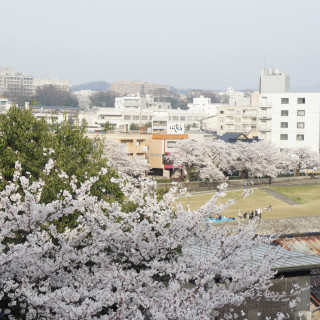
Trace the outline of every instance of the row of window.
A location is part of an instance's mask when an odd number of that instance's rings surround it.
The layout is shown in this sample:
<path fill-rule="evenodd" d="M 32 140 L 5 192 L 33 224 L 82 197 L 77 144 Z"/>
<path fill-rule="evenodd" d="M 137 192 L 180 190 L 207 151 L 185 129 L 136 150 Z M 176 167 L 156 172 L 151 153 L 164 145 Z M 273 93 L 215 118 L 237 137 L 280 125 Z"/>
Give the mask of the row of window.
<path fill-rule="evenodd" d="M 304 139 L 304 134 L 297 134 L 296 136 L 296 140 L 299 141 L 303 141 Z M 288 140 L 288 134 L 280 134 L 280 140 Z"/>
<path fill-rule="evenodd" d="M 305 128 L 305 123 L 303 122 L 297 122 L 297 128 L 301 129 Z M 280 128 L 288 128 L 288 122 L 280 122 Z"/>
<path fill-rule="evenodd" d="M 297 110 L 297 116 L 305 116 L 305 110 Z M 288 116 L 289 114 L 289 110 L 281 110 L 281 116 Z"/>
<path fill-rule="evenodd" d="M 281 98 L 281 104 L 289 104 L 289 98 Z M 305 98 L 297 98 L 297 104 L 305 104 Z"/>
<path fill-rule="evenodd" d="M 235 113 L 233 109 L 232 110 L 228 110 L 227 108 L 226 113 L 224 110 L 220 110 L 219 114 L 231 114 L 233 115 L 234 113 L 238 115 L 242 114 L 241 113 L 241 110 L 237 110 Z M 245 114 L 254 116 L 258 113 L 254 110 L 248 109 L 250 110 L 242 110 L 242 113 Z"/>
<path fill-rule="evenodd" d="M 173 120 L 174 121 L 187 121 L 185 120 L 192 121 L 198 121 L 201 119 L 205 118 L 206 117 L 201 117 L 201 118 L 196 116 L 192 117 L 188 116 L 189 117 L 183 116 L 169 116 L 169 121 Z M 138 115 L 124 115 L 124 120 L 139 120 L 140 118 L 140 116 Z M 149 119 L 148 118 L 148 116 L 141 116 L 141 120 L 147 120 L 152 120 L 152 116 L 149 116 Z M 102 116 L 99 118 L 103 119 L 106 117 Z"/>
<path fill-rule="evenodd" d="M 251 126 L 249 125 L 245 126 L 246 125 L 242 126 L 242 131 L 246 131 L 255 130 L 257 129 L 256 126 Z M 232 124 L 230 127 L 229 125 L 228 131 L 234 131 L 234 127 Z M 235 126 L 235 130 L 241 130 L 241 126 Z M 224 126 L 222 125 L 220 125 L 220 130 L 224 130 Z"/>

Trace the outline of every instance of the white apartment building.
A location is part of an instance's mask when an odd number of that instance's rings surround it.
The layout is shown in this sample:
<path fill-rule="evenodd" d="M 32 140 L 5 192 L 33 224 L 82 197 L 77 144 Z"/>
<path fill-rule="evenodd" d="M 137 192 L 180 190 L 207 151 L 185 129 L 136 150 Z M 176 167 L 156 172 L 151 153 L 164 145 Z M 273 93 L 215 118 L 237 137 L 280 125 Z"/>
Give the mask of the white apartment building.
<path fill-rule="evenodd" d="M 244 92 L 240 91 L 233 91 L 235 90 L 231 87 L 228 87 L 226 91 L 222 91 L 218 93 L 221 96 L 228 96 L 230 98 L 240 97 L 244 97 Z"/>
<path fill-rule="evenodd" d="M 217 107 L 221 105 L 222 104 L 215 104 L 211 103 L 211 98 L 204 97 L 202 94 L 201 96 L 197 98 L 193 98 L 193 103 L 189 103 L 187 106 L 189 107 L 188 111 L 194 113 L 198 113 L 202 115 L 208 116 L 212 116 L 217 114 Z"/>
<path fill-rule="evenodd" d="M 131 124 L 135 124 L 139 126 L 144 126 L 149 122 L 153 123 L 153 130 L 160 131 L 167 127 L 167 123 L 178 123 L 182 125 L 186 128 L 199 128 L 199 121 L 213 115 L 217 114 L 217 107 L 220 104 L 211 104 L 211 99 L 202 96 L 193 99 L 193 103 L 188 105 L 189 110 L 171 109 L 170 103 L 164 102 L 159 102 L 157 98 L 152 95 L 147 94 L 143 96 L 139 95 L 134 96 L 118 97 L 115 100 L 115 108 L 96 108 L 79 114 L 79 121 L 86 120 L 88 124 L 88 132 L 101 131 L 105 122 L 109 121 L 114 126 L 116 130 L 128 131 Z M 162 119 L 157 119 L 153 122 L 155 116 Z"/>
<path fill-rule="evenodd" d="M 116 97 L 115 100 L 115 108 L 117 109 L 124 110 L 132 108 L 130 109 L 145 109 L 162 110 L 166 110 L 171 109 L 171 107 L 170 103 L 166 102 L 162 102 L 158 101 L 158 98 L 152 95 L 148 94 L 144 95 L 145 96 L 140 96 L 140 94 L 138 94 L 134 96 L 133 95 L 122 97 Z"/>
<path fill-rule="evenodd" d="M 16 96 L 20 95 L 27 96 L 31 96 L 35 94 L 38 87 L 43 87 L 47 85 L 53 85 L 57 90 L 62 91 L 69 91 L 69 86 L 68 81 L 56 79 L 45 79 L 35 78 L 32 76 L 26 76 L 20 73 L 16 73 L 13 69 L 4 67 L 0 67 L 0 93 L 4 94 L 5 93 L 11 96 Z"/>
<path fill-rule="evenodd" d="M 273 142 L 281 149 L 289 147 L 308 146 L 314 151 L 319 152 L 320 142 L 320 93 L 286 92 L 282 93 L 269 93 L 260 95 L 259 137 L 260 139 Z"/>
<path fill-rule="evenodd" d="M 266 75 L 263 71 L 260 77 L 259 115 L 259 138 L 263 140 L 270 141 L 277 145 L 281 149 L 289 147 L 308 146 L 314 151 L 319 152 L 320 142 L 320 93 L 290 92 L 290 77 L 280 72 L 276 69 L 270 69 Z"/>
<path fill-rule="evenodd" d="M 132 123 L 143 127 L 147 122 L 152 122 L 156 112 L 159 112 L 159 110 L 144 108 L 146 109 L 128 108 L 124 110 L 116 108 L 94 108 L 93 110 L 80 113 L 79 116 L 79 122 L 81 123 L 83 119 L 88 123 L 87 128 L 89 132 L 101 131 L 105 122 L 109 121 L 113 126 L 114 124 L 116 130 L 124 131 L 128 131 Z M 193 112 L 189 110 L 173 109 L 165 110 L 167 122 L 176 122 L 183 123 L 186 128 L 188 126 L 199 127 L 199 121 L 207 117 L 206 115 L 202 115 L 197 112 Z"/>

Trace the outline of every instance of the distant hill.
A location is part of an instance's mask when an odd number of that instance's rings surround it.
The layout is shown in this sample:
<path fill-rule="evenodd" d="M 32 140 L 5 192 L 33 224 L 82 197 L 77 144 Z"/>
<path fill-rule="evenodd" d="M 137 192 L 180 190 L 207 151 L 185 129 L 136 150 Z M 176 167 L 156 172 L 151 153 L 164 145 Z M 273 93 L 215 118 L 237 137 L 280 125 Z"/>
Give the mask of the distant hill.
<path fill-rule="evenodd" d="M 190 91 L 194 90 L 192 89 L 178 89 L 174 87 L 170 86 L 170 91 L 174 93 L 179 94 L 188 95 Z"/>
<path fill-rule="evenodd" d="M 70 90 L 73 91 L 85 90 L 100 91 L 107 91 L 110 89 L 110 85 L 108 82 L 104 81 L 93 81 L 78 85 L 73 85 Z"/>

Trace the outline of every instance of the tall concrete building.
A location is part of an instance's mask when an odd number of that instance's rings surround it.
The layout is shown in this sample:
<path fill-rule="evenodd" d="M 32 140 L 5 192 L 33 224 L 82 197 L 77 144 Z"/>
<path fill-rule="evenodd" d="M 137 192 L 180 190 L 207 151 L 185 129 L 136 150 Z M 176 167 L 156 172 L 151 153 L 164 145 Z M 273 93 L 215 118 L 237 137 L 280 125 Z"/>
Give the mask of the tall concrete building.
<path fill-rule="evenodd" d="M 132 82 L 124 81 L 117 81 L 112 83 L 111 84 L 111 91 L 115 92 L 115 93 L 123 95 L 127 94 L 148 93 L 159 93 L 167 91 L 170 91 L 170 86 L 166 85 L 161 85 L 152 83 L 136 81 L 130 81 Z"/>
<path fill-rule="evenodd" d="M 260 79 L 259 90 L 260 94 L 269 93 L 274 93 L 289 92 L 290 90 L 290 77 L 284 73 L 280 73 L 278 69 L 270 68 L 268 70 L 262 69 L 260 73 Z"/>
<path fill-rule="evenodd" d="M 262 74 L 260 78 L 259 115 L 259 138 L 263 140 L 270 141 L 282 149 L 289 147 L 296 147 L 303 146 L 310 147 L 314 152 L 319 152 L 320 148 L 320 93 L 315 92 L 311 93 L 301 92 L 289 92 L 289 77 L 277 72 L 270 72 L 268 75 Z"/>

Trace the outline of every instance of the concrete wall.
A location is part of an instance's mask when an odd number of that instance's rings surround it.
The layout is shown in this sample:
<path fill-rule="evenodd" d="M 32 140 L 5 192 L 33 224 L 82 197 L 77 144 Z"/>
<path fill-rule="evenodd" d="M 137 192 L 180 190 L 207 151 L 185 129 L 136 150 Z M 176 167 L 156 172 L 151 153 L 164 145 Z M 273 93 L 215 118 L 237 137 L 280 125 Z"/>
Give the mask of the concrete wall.
<path fill-rule="evenodd" d="M 228 189 L 240 189 L 244 188 L 246 182 L 247 187 L 263 186 L 267 186 L 269 183 L 269 178 L 258 178 L 254 179 L 247 179 L 229 180 L 227 181 L 228 185 Z M 309 176 L 295 176 L 293 177 L 286 177 L 272 178 L 271 183 L 277 185 L 303 184 L 310 184 L 311 182 L 314 184 L 320 184 L 320 178 L 311 180 Z M 202 181 L 200 182 L 182 182 L 180 185 L 181 188 L 187 188 L 191 191 L 200 191 L 215 190 L 219 183 L 215 182 Z M 173 185 L 169 183 L 159 183 L 157 188 L 168 188 Z"/>

